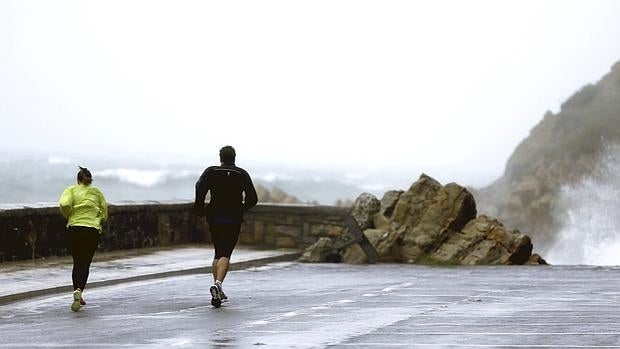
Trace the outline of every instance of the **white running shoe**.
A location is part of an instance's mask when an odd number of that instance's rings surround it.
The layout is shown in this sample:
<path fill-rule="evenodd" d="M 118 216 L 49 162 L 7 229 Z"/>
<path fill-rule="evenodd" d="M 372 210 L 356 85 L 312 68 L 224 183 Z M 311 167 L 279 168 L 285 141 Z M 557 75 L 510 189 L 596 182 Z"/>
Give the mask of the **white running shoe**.
<path fill-rule="evenodd" d="M 221 305 L 222 301 L 219 289 L 220 288 L 216 285 L 212 285 L 210 288 L 210 292 L 212 297 L 211 302 L 211 303 L 214 307 L 219 308 Z"/>
<path fill-rule="evenodd" d="M 226 302 L 228 301 L 228 297 L 226 295 L 223 290 L 222 284 L 220 281 L 216 281 L 215 285 L 219 288 L 218 289 L 220 296 L 222 302 Z"/>
<path fill-rule="evenodd" d="M 81 307 L 82 293 L 80 289 L 76 289 L 73 293 L 73 301 L 71 305 L 71 310 L 75 312 L 79 311 Z"/>

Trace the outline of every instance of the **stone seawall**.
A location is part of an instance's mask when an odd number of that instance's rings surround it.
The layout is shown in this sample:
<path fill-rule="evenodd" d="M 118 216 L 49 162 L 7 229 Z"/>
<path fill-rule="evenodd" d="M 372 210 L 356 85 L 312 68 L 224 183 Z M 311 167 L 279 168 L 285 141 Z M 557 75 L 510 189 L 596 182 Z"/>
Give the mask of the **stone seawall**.
<path fill-rule="evenodd" d="M 341 235 L 345 226 L 344 219 L 349 212 L 349 208 L 330 206 L 319 206 L 275 204 L 271 205 L 259 205 L 245 214 L 245 223 L 242 227 L 242 233 L 239 241 L 244 244 L 263 246 L 298 248 L 305 248 L 314 243 L 321 237 L 335 237 Z"/>
<path fill-rule="evenodd" d="M 164 203 L 160 202 L 130 203 L 111 204 L 109 208 L 110 217 L 104 228 L 99 245 L 99 251 L 108 251 L 190 243 L 211 243 L 209 230 L 204 218 L 194 216 L 193 203 L 183 202 Z M 274 247 L 304 248 L 315 242 L 321 237 L 331 237 L 339 235 L 344 228 L 344 218 L 349 209 L 340 207 L 298 205 L 260 204 L 245 214 L 245 222 L 242 226 L 239 243 L 265 248 Z M 65 221 L 55 204 L 42 204 L 33 206 L 3 205 L 0 209 L 0 262 L 67 255 Z"/>

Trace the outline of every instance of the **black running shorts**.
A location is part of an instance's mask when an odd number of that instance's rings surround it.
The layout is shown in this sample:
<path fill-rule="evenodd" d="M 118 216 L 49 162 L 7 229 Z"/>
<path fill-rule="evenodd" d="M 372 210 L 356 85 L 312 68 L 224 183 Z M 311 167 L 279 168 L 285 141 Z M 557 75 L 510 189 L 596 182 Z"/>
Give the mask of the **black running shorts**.
<path fill-rule="evenodd" d="M 237 242 L 240 230 L 240 223 L 228 223 L 224 224 L 218 223 L 209 223 L 209 226 L 213 243 L 215 247 L 215 255 L 214 259 L 218 259 L 222 257 L 230 258 L 233 250 Z"/>

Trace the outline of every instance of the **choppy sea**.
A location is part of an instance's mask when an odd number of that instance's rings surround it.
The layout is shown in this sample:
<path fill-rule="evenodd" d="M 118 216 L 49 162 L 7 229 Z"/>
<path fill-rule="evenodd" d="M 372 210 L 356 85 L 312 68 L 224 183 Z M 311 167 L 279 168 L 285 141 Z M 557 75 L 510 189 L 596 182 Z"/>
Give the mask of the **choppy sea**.
<path fill-rule="evenodd" d="M 71 159 L 54 156 L 27 158 L 8 157 L 0 158 L 0 204 L 46 202 L 56 202 L 64 188 L 75 183 L 78 165 L 87 166 L 93 174 L 93 184 L 102 189 L 108 201 L 173 200 L 193 200 L 195 182 L 207 165 L 187 164 L 161 164 L 155 163 L 131 164 L 102 161 L 88 165 L 79 163 Z M 363 192 L 371 192 L 380 198 L 384 191 L 395 188 L 388 183 L 382 184 L 359 173 L 336 173 L 315 169 L 243 167 L 250 173 L 255 184 L 261 185 L 269 189 L 277 187 L 305 202 L 317 202 L 321 204 L 333 204 L 338 200 L 348 199 L 353 200 Z"/>

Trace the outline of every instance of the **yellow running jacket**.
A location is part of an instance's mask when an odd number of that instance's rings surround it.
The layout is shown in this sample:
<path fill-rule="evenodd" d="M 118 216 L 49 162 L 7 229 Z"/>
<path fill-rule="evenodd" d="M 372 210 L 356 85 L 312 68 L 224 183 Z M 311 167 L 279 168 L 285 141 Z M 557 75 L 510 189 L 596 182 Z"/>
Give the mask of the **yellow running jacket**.
<path fill-rule="evenodd" d="M 60 206 L 60 210 L 63 215 L 68 221 L 66 226 L 80 226 L 97 228 L 101 234 L 101 226 L 102 222 L 108 219 L 108 207 L 104 196 L 100 189 L 91 185 L 77 184 L 66 188 L 62 194 L 59 201 Z"/>

